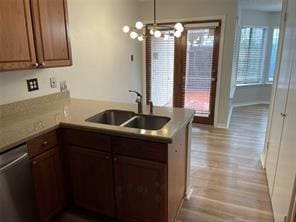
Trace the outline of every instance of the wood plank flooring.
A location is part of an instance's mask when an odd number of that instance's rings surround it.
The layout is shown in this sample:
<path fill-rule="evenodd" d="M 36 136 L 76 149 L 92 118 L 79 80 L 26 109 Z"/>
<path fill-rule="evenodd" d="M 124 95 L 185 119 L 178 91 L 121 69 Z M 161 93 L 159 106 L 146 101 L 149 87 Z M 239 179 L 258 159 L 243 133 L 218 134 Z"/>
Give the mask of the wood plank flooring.
<path fill-rule="evenodd" d="M 261 166 L 260 155 L 263 149 L 265 132 L 268 114 L 268 105 L 258 105 L 245 107 L 235 108 L 232 116 L 230 129 L 216 129 L 211 127 L 198 125 L 193 128 L 192 141 L 192 167 L 191 176 L 194 189 L 192 197 L 189 201 L 185 201 L 178 217 L 177 222 L 218 222 L 227 221 L 244 222 L 248 221 L 257 222 L 272 222 L 273 219 L 265 172 Z"/>

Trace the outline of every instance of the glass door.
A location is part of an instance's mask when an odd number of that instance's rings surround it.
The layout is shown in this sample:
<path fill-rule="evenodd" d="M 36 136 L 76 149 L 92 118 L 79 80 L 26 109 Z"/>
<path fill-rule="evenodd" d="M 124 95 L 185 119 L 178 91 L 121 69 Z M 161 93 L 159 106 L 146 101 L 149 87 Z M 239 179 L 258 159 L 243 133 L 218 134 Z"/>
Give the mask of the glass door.
<path fill-rule="evenodd" d="M 200 28 L 188 29 L 187 31 L 186 62 L 184 94 L 184 107 L 194 109 L 196 112 L 195 122 L 213 124 L 215 101 L 215 91 L 216 87 L 218 58 L 217 33 L 215 26 L 214 28 Z"/>
<path fill-rule="evenodd" d="M 147 101 L 152 100 L 156 106 L 178 107 L 182 107 L 194 109 L 196 113 L 194 121 L 198 123 L 213 124 L 214 120 L 214 116 L 216 89 L 217 74 L 219 47 L 220 33 L 220 21 L 212 21 L 203 23 L 191 23 L 185 24 L 185 30 L 180 38 L 176 38 L 172 36 L 168 38 L 156 38 L 149 35 L 146 41 L 146 79 Z M 166 34 L 170 30 L 164 30 L 162 34 Z"/>

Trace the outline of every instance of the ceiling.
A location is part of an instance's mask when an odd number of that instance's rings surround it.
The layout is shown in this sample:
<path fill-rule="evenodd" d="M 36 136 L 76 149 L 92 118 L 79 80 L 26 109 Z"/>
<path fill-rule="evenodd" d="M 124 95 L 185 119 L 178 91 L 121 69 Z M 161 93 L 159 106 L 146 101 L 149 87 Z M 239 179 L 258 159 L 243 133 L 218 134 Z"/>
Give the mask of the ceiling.
<path fill-rule="evenodd" d="M 271 12 L 277 12 L 281 11 L 282 7 L 282 0 L 238 0 L 240 3 L 242 9 L 255 10 Z M 136 1 L 143 2 L 150 2 L 154 0 L 138 0 Z M 159 1 L 172 1 L 170 0 L 156 0 Z M 183 0 L 178 0 L 181 1 L 185 1 Z M 207 1 L 212 1 L 210 0 L 209 0 Z"/>
<path fill-rule="evenodd" d="M 281 11 L 282 7 L 282 0 L 240 0 L 240 5 L 242 9 L 255 10 L 271 12 L 277 12 Z"/>

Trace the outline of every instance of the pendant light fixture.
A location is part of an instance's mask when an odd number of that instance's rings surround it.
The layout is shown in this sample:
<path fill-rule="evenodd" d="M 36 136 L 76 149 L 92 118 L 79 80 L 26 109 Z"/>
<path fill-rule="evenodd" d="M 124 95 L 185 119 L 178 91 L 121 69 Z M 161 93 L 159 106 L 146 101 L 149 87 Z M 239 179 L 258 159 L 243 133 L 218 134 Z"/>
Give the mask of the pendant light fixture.
<path fill-rule="evenodd" d="M 169 37 L 173 36 L 177 38 L 180 38 L 184 29 L 183 25 L 181 23 L 177 23 L 174 25 L 161 25 L 157 24 L 157 19 L 156 0 L 154 0 L 154 17 L 153 24 L 148 26 L 149 25 L 142 24 L 144 23 L 140 21 L 136 22 L 135 26 L 131 27 L 130 27 L 126 25 L 122 28 L 124 33 L 129 34 L 132 39 L 136 39 L 139 41 L 143 41 L 150 33 L 150 35 L 155 37 L 156 38 L 163 38 L 163 39 L 168 41 Z M 145 33 L 145 29 L 146 25 L 148 28 L 148 33 Z"/>

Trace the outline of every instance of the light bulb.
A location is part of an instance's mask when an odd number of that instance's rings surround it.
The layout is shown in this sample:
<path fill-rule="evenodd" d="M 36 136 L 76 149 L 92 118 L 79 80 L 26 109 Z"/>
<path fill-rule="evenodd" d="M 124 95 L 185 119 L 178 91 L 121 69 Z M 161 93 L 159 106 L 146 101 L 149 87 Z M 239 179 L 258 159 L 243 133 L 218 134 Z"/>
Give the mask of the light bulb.
<path fill-rule="evenodd" d="M 158 30 L 157 29 L 154 33 L 154 37 L 156 38 L 160 38 L 161 36 L 161 32 Z"/>
<path fill-rule="evenodd" d="M 180 38 L 182 33 L 180 31 L 176 31 L 174 34 L 174 35 L 176 38 Z"/>
<path fill-rule="evenodd" d="M 137 21 L 135 25 L 136 29 L 141 30 L 144 26 L 144 24 L 140 21 L 138 21 L 138 23 Z"/>
<path fill-rule="evenodd" d="M 150 28 L 150 34 L 153 35 L 154 35 L 154 31 L 155 31 L 153 27 L 151 30 Z"/>
<path fill-rule="evenodd" d="M 128 27 L 127 25 L 123 27 L 123 31 L 124 33 L 128 33 L 130 30 L 129 25 Z"/>
<path fill-rule="evenodd" d="M 141 36 L 138 36 L 138 39 L 141 43 L 144 39 L 143 35 L 142 34 Z"/>
<path fill-rule="evenodd" d="M 182 32 L 184 31 L 184 28 L 182 24 L 180 23 L 176 23 L 175 26 L 174 26 L 177 31 Z"/>
<path fill-rule="evenodd" d="M 165 34 L 164 36 L 164 40 L 169 40 L 169 36 L 170 38 L 169 34 Z"/>
<path fill-rule="evenodd" d="M 133 32 L 130 33 L 130 37 L 133 39 L 136 39 L 138 37 L 138 33 L 137 33 L 133 31 Z"/>

